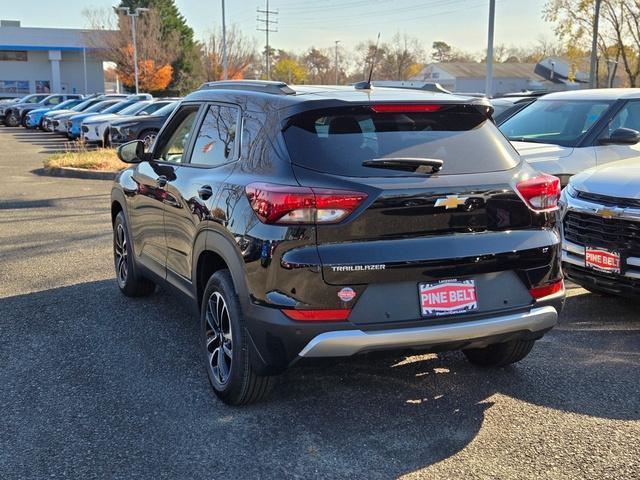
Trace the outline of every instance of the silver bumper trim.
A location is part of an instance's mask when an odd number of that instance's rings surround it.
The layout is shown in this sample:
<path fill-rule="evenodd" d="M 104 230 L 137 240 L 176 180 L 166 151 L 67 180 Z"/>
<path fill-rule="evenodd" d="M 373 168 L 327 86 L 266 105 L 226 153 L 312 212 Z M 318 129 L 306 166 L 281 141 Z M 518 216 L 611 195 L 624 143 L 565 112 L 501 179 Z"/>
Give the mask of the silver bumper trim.
<path fill-rule="evenodd" d="M 472 321 L 451 324 L 401 329 L 371 331 L 351 330 L 326 332 L 313 338 L 298 355 L 302 357 L 331 357 L 350 356 L 363 351 L 436 345 L 479 339 L 485 337 L 522 331 L 536 332 L 556 326 L 558 314 L 554 307 L 546 306 L 532 309 L 528 312 Z"/>

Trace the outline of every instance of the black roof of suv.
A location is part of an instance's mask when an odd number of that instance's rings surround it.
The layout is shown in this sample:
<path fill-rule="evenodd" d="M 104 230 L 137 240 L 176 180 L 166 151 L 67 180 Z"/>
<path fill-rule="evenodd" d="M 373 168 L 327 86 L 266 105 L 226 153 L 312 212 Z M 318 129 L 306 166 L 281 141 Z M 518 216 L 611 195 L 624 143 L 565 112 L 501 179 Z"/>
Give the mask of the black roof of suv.
<path fill-rule="evenodd" d="M 242 81 L 208 84 L 185 98 L 170 116 L 147 153 L 139 140 L 120 146 L 119 156 L 133 165 L 118 176 L 112 192 L 115 270 L 120 290 L 130 296 L 151 294 L 155 283 L 163 283 L 193 299 L 200 316 L 200 339 L 207 376 L 218 397 L 230 404 L 247 404 L 264 396 L 271 384 L 270 377 L 296 362 L 311 358 L 347 356 L 378 349 L 462 349 L 472 363 L 496 366 L 516 362 L 528 354 L 535 341 L 555 324 L 564 299 L 555 213 L 560 192 L 558 178 L 537 173 L 522 160 L 491 120 L 491 109 L 484 100 L 423 91 L 312 86 L 294 87 L 275 82 Z"/>

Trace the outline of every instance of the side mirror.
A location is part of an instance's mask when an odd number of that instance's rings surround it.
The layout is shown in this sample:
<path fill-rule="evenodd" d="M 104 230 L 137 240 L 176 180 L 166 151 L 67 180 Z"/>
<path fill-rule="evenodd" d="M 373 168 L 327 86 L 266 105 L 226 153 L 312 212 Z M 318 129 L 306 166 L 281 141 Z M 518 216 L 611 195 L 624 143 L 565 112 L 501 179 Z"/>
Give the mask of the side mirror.
<path fill-rule="evenodd" d="M 605 144 L 630 145 L 634 145 L 640 142 L 640 132 L 636 130 L 627 128 L 618 128 L 613 131 L 609 137 L 602 139 L 600 143 Z"/>
<path fill-rule="evenodd" d="M 131 164 L 139 163 L 145 160 L 145 146 L 143 140 L 135 140 L 126 143 L 120 146 L 117 151 L 118 158 L 123 162 Z"/>

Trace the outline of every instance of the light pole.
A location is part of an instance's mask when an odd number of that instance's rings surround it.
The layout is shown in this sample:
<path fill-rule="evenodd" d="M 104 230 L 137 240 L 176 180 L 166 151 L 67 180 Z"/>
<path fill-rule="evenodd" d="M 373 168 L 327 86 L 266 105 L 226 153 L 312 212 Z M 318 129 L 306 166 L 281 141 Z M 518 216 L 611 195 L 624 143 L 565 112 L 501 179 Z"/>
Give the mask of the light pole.
<path fill-rule="evenodd" d="M 136 20 L 141 14 L 150 10 L 149 8 L 138 7 L 133 12 L 127 7 L 119 7 L 118 10 L 122 11 L 131 18 L 134 61 L 135 89 L 135 93 L 138 94 L 139 92 L 138 64 L 137 52 L 136 29 Z"/>
<path fill-rule="evenodd" d="M 488 37 L 487 49 L 486 68 L 486 80 L 485 93 L 488 97 L 492 97 L 493 71 L 493 51 L 494 35 L 495 13 L 495 0 L 489 0 L 489 14 Z"/>
<path fill-rule="evenodd" d="M 608 59 L 610 60 L 607 60 L 608 74 L 607 87 L 609 88 L 613 88 L 613 83 L 615 74 L 616 66 L 618 62 L 612 59 Z"/>
<path fill-rule="evenodd" d="M 83 64 L 84 84 L 84 92 L 85 96 L 88 92 L 86 91 L 88 90 L 87 83 L 87 74 L 86 53 L 86 48 L 84 45 L 82 49 L 83 51 Z"/>
<path fill-rule="evenodd" d="M 599 23 L 601 0 L 596 0 L 595 5 L 594 17 L 593 22 L 592 43 L 590 65 L 590 88 L 597 88 L 597 46 Z"/>
<path fill-rule="evenodd" d="M 221 0 L 222 2 L 222 27 L 223 43 L 222 47 L 223 67 L 223 80 L 227 80 L 228 78 L 227 42 L 226 41 L 226 30 L 225 7 L 225 0 Z"/>
<path fill-rule="evenodd" d="M 340 42 L 340 40 L 335 40 L 335 84 L 338 85 L 339 81 L 338 56 L 338 45 Z"/>
<path fill-rule="evenodd" d="M 86 96 L 88 92 L 87 69 L 86 49 L 87 37 L 88 31 L 84 30 L 82 32 L 82 43 L 83 65 L 83 71 L 84 89 L 84 93 Z"/>

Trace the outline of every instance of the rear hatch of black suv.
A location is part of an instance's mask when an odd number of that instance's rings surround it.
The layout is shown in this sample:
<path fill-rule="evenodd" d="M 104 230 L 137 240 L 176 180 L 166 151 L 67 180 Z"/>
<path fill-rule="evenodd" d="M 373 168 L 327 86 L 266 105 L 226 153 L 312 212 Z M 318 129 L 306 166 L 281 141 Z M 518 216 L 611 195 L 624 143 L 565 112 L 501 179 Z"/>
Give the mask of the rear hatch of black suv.
<path fill-rule="evenodd" d="M 513 310 L 528 309 L 539 298 L 557 293 L 562 287 L 558 261 L 559 238 L 555 226 L 555 205 L 560 192 L 556 178 L 536 173 L 524 163 L 491 121 L 485 106 L 468 103 L 390 103 L 386 102 L 311 109 L 289 117 L 282 134 L 301 190 L 313 194 L 313 217 L 300 220 L 315 223 L 317 257 L 326 288 L 309 295 L 307 302 L 310 308 L 333 308 L 336 317 L 361 325 L 431 320 L 444 321 L 463 315 L 471 318 Z M 303 209 L 290 208 L 283 220 L 295 224 Z M 309 256 L 295 251 L 285 256 L 287 261 L 304 263 Z"/>

